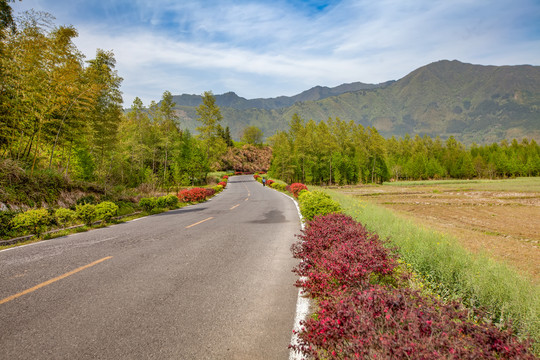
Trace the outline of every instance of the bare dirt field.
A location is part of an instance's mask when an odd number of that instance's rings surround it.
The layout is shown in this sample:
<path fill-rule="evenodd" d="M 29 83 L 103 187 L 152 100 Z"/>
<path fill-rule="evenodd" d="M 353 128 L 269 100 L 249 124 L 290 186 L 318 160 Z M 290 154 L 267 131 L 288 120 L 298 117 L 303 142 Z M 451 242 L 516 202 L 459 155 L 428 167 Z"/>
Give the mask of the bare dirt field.
<path fill-rule="evenodd" d="M 536 283 L 540 282 L 540 178 L 518 178 L 520 179 L 496 180 L 396 182 L 378 186 L 360 186 L 340 188 L 342 192 L 376 203 L 396 211 L 421 223 L 456 236 L 465 247 L 475 252 L 482 251 L 495 259 L 505 261 L 520 271 L 530 275 Z"/>

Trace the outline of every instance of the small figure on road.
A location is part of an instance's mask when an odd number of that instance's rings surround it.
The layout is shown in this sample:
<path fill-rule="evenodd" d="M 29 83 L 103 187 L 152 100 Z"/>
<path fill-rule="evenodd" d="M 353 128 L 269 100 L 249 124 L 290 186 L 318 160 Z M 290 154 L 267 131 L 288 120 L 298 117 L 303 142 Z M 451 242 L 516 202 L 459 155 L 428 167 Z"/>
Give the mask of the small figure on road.
<path fill-rule="evenodd" d="M 263 187 L 266 186 L 266 178 L 264 177 L 263 176 L 262 181 Z"/>

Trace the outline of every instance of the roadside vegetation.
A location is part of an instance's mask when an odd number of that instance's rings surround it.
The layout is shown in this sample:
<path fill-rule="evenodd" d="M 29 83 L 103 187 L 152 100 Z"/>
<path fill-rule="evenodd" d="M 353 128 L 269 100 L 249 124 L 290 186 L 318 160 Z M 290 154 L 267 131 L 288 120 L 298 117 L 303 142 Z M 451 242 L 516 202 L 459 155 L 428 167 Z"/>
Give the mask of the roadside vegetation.
<path fill-rule="evenodd" d="M 540 290 L 531 281 L 506 266 L 487 257 L 474 255 L 466 251 L 449 235 L 423 228 L 397 216 L 389 210 L 353 198 L 337 192 L 314 188 L 310 192 L 304 184 L 297 184 L 296 188 L 304 187 L 298 194 L 300 208 L 307 221 L 306 229 L 292 248 L 293 254 L 302 261 L 294 271 L 301 277 L 296 284 L 314 300 L 312 316 L 302 323 L 303 329 L 298 335 L 299 341 L 291 346 L 294 350 L 317 359 L 392 358 L 430 359 L 451 358 L 535 359 L 538 353 L 539 329 L 537 319 L 540 313 Z M 286 187 L 293 196 L 292 185 Z"/>
<path fill-rule="evenodd" d="M 0 239 L 6 239 L 0 248 L 32 242 L 38 240 L 61 236 L 76 232 L 85 231 L 95 227 L 101 227 L 126 221 L 139 217 L 156 214 L 163 212 L 206 201 L 226 188 L 228 180 L 228 175 L 223 175 L 218 184 L 211 187 L 197 187 L 183 189 L 176 194 L 172 194 L 156 197 L 148 197 L 140 198 L 138 203 L 129 203 L 119 202 L 120 206 L 112 201 L 105 201 L 94 203 L 95 198 L 89 197 L 71 208 L 45 209 L 47 208 L 31 209 L 21 212 L 2 212 L 0 219 Z"/>

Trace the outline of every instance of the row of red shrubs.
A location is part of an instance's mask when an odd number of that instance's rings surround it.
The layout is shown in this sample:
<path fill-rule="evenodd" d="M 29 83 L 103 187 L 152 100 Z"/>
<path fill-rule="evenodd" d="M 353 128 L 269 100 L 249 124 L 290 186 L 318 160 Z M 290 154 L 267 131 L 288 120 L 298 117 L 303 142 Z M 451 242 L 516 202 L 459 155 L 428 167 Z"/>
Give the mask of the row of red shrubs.
<path fill-rule="evenodd" d="M 180 202 L 188 203 L 189 202 L 193 203 L 205 201 L 206 199 L 215 195 L 216 190 L 212 188 L 205 188 L 195 187 L 197 188 L 185 189 L 180 191 L 177 196 L 178 196 Z M 224 188 L 226 187 L 229 176 L 224 175 L 221 180 L 223 180 L 217 183 Z"/>
<path fill-rule="evenodd" d="M 294 350 L 317 359 L 537 359 L 530 350 L 530 343 L 518 341 L 510 330 L 501 330 L 480 320 L 471 319 L 471 314 L 457 302 L 444 303 L 435 297 L 399 284 L 406 284 L 406 275 L 399 275 L 397 258 L 375 234 L 371 233 L 349 216 L 340 213 L 314 217 L 292 247 L 294 257 L 303 260 L 293 271 L 304 278 L 296 282 L 306 294 L 318 300 L 318 307 L 312 317 L 302 323 L 303 329 L 298 335 L 298 344 L 291 346 Z"/>
<path fill-rule="evenodd" d="M 186 189 L 180 191 L 178 194 L 179 201 L 187 203 L 190 202 L 201 202 L 214 195 L 215 194 L 215 190 L 211 188 L 200 188 L 196 188 Z"/>

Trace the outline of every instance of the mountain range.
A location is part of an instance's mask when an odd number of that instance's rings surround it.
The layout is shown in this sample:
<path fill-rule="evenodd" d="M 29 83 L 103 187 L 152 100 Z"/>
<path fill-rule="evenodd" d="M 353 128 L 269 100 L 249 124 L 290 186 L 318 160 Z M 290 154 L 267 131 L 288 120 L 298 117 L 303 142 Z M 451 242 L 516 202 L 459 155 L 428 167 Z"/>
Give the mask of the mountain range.
<path fill-rule="evenodd" d="M 222 127 L 229 126 L 232 136 L 238 140 L 243 129 L 251 125 L 262 129 L 266 138 L 280 130 L 287 130 L 289 122 L 295 112 L 306 121 L 312 119 L 317 122 L 331 117 L 375 127 L 384 137 L 423 134 L 433 137 L 439 136 L 443 139 L 453 136 L 464 144 L 497 142 L 504 139 L 527 138 L 540 142 L 540 66 L 523 65 L 513 66 L 489 66 L 468 64 L 457 61 L 442 60 L 417 69 L 401 79 L 377 84 L 368 84 L 357 82 L 341 85 L 333 88 L 317 86 L 291 97 L 283 96 L 265 99 L 246 99 L 231 92 L 214 96 L 223 116 Z M 201 95 L 184 95 L 173 96 L 182 127 L 194 130 L 197 125 L 196 107 L 201 103 Z"/>

